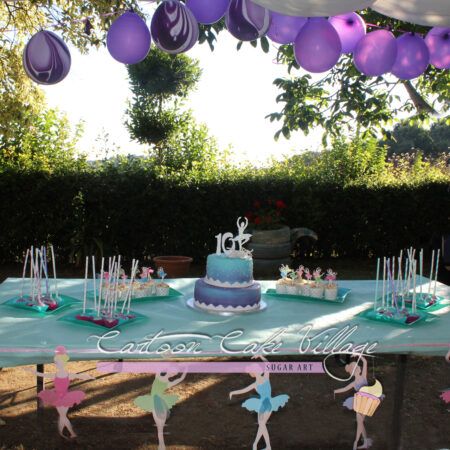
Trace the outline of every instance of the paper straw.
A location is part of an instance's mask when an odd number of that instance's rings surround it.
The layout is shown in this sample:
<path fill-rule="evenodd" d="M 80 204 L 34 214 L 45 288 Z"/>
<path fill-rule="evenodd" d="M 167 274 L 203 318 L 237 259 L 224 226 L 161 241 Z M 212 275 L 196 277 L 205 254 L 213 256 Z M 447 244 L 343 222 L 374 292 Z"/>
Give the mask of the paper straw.
<path fill-rule="evenodd" d="M 26 271 L 28 260 L 30 250 L 28 248 L 26 254 L 26 255 L 24 263 L 22 276 L 21 289 L 21 298 L 23 298 L 24 294 L 24 286 Z"/>
<path fill-rule="evenodd" d="M 384 309 L 385 305 L 385 294 L 386 296 L 385 288 L 386 270 L 386 257 L 383 257 L 383 275 L 382 294 L 382 306 Z"/>
<path fill-rule="evenodd" d="M 374 310 L 376 310 L 377 305 L 378 287 L 379 280 L 380 262 L 380 258 L 377 258 L 377 263 L 376 282 L 375 290 L 374 303 Z"/>
<path fill-rule="evenodd" d="M 83 314 L 84 314 L 86 309 L 87 293 L 87 282 L 88 272 L 89 258 L 90 257 L 86 256 L 85 267 L 85 273 L 84 286 L 83 305 Z"/>
<path fill-rule="evenodd" d="M 46 296 L 49 298 L 51 298 L 49 286 L 48 272 L 47 253 L 47 249 L 45 245 L 43 248 L 44 267 L 44 270 L 46 278 Z"/>
<path fill-rule="evenodd" d="M 50 244 L 51 253 L 52 257 L 52 261 L 54 280 L 54 286 L 56 298 L 58 297 L 58 287 L 56 271 L 56 265 L 55 260 L 54 249 L 52 244 Z"/>
<path fill-rule="evenodd" d="M 423 266 L 423 249 L 421 249 L 419 256 L 419 261 L 420 279 L 420 297 L 422 297 L 422 288 Z"/>
<path fill-rule="evenodd" d="M 413 273 L 413 292 L 412 307 L 412 311 L 415 312 L 416 312 L 416 283 L 417 265 L 417 260 L 414 259 L 413 262 L 413 268 L 414 266 Z"/>
<path fill-rule="evenodd" d="M 437 281 L 439 267 L 440 251 L 440 247 L 437 252 L 436 261 L 435 279 L 434 284 L 433 293 L 433 297 L 437 296 L 436 295 Z"/>
<path fill-rule="evenodd" d="M 97 315 L 99 316 L 100 314 L 102 299 L 103 278 L 104 276 L 104 257 L 102 257 L 101 263 L 100 280 L 99 297 L 98 304 L 98 308 Z"/>
<path fill-rule="evenodd" d="M 117 270 L 115 283 L 114 298 L 114 312 L 117 308 L 118 292 L 118 287 L 120 274 L 121 266 L 121 255 L 119 255 L 118 258 Z"/>
<path fill-rule="evenodd" d="M 93 281 L 93 285 L 94 303 L 94 310 L 97 310 L 97 301 L 96 284 L 96 280 L 95 261 L 95 257 L 96 256 L 92 255 L 92 267 Z"/>

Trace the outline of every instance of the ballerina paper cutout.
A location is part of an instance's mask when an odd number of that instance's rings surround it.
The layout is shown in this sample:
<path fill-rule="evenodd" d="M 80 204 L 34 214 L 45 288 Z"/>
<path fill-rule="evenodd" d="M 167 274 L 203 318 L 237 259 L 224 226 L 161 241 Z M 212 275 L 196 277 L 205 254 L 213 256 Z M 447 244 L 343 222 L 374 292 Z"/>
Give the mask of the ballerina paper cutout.
<path fill-rule="evenodd" d="M 54 362 L 56 366 L 56 374 L 38 372 L 33 369 L 25 369 L 39 377 L 53 380 L 54 384 L 54 389 L 42 390 L 38 395 L 41 401 L 45 405 L 54 406 L 59 414 L 58 425 L 58 431 L 61 437 L 65 439 L 75 439 L 77 436 L 74 431 L 70 421 L 67 415 L 69 409 L 83 401 L 85 397 L 85 393 L 80 390 L 69 390 L 69 385 L 71 380 L 93 380 L 95 378 L 88 374 L 82 374 L 70 373 L 67 368 L 67 363 L 69 359 L 65 346 L 58 346 L 55 350 Z M 69 432 L 69 438 L 64 433 L 64 428 Z"/>
<path fill-rule="evenodd" d="M 355 411 L 357 424 L 355 440 L 353 444 L 353 450 L 360 449 L 367 449 L 371 447 L 372 443 L 372 439 L 368 438 L 364 422 L 367 415 L 372 415 L 379 404 L 379 400 L 383 398 L 381 385 L 377 380 L 373 387 L 368 387 L 367 374 L 367 361 L 365 357 L 357 355 L 352 356 L 354 357 L 360 358 L 362 362 L 362 368 L 358 363 L 358 361 L 353 361 L 345 366 L 345 371 L 352 377 L 354 377 L 354 381 L 343 388 L 334 390 L 334 394 L 338 394 L 346 392 L 353 389 L 362 396 L 364 396 L 370 401 L 378 400 L 378 404 L 374 405 L 372 409 L 364 410 L 360 408 L 356 401 L 356 395 L 349 397 L 343 402 L 343 406 L 350 410 Z M 381 388 L 381 391 L 377 397 L 372 395 L 371 392 L 374 388 L 377 394 Z M 357 446 L 362 436 L 363 440 L 363 445 Z"/>
<path fill-rule="evenodd" d="M 178 378 L 171 381 L 170 378 L 174 377 L 177 373 L 164 373 L 161 372 L 156 374 L 152 385 L 150 394 L 137 397 L 134 401 L 134 404 L 145 411 L 152 413 L 157 428 L 158 440 L 158 450 L 165 450 L 165 445 L 163 432 L 168 415 L 171 409 L 177 402 L 179 398 L 176 394 L 167 394 L 165 391 L 179 384 L 185 379 L 187 372 L 185 372 Z"/>
<path fill-rule="evenodd" d="M 233 396 L 246 393 L 255 390 L 259 396 L 250 398 L 243 402 L 241 406 L 250 411 L 258 413 L 258 429 L 253 446 L 253 450 L 256 450 L 260 439 L 263 437 L 266 445 L 265 450 L 271 450 L 270 438 L 267 427 L 267 423 L 273 411 L 276 411 L 287 403 L 289 399 L 288 395 L 284 394 L 273 397 L 271 395 L 271 386 L 268 372 L 262 373 L 249 373 L 249 375 L 255 378 L 255 382 L 245 388 L 230 392 L 229 397 L 231 401 Z M 259 357 L 263 362 L 267 362 L 266 358 L 260 355 Z M 256 354 L 252 359 L 258 358 Z"/>

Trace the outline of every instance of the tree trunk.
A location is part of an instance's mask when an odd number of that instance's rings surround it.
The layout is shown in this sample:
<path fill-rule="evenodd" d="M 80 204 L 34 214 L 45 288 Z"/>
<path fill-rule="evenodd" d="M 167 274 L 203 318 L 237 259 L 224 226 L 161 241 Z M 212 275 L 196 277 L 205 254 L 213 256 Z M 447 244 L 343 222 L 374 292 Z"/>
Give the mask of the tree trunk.
<path fill-rule="evenodd" d="M 417 90 L 409 80 L 402 80 L 402 84 L 403 84 L 418 113 L 425 113 L 429 115 L 437 115 L 438 113 L 419 93 Z"/>

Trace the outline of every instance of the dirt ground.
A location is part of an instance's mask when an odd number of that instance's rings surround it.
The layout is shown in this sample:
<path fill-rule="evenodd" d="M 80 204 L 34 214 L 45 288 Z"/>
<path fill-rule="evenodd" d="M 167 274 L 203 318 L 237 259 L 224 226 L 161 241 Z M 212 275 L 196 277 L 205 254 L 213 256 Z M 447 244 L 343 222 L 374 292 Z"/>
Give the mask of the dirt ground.
<path fill-rule="evenodd" d="M 151 415 L 142 411 L 133 404 L 133 399 L 149 392 L 153 377 L 149 375 L 101 374 L 95 370 L 95 362 L 76 362 L 69 365 L 70 370 L 76 372 L 86 371 L 96 377 L 96 381 L 74 382 L 70 389 L 83 389 L 87 395 L 86 399 L 68 414 L 79 437 L 75 442 L 68 442 L 58 437 L 56 428 L 57 412 L 51 408 L 46 408 L 38 415 L 36 411 L 36 390 L 34 376 L 24 371 L 21 367 L 0 371 L 0 415 L 7 423 L 0 427 L 0 449 L 42 450 L 75 448 L 80 449 L 157 449 L 156 429 Z M 248 386 L 252 379 L 247 375 L 188 375 L 185 381 L 171 390 L 181 398 L 173 409 L 167 423 L 165 438 L 168 449 L 250 449 L 257 429 L 256 416 L 240 406 L 250 393 L 229 401 L 228 392 Z M 320 450 L 351 450 L 355 429 L 354 413 L 343 409 L 341 405 L 347 394 L 333 397 L 333 390 L 344 385 L 325 375 L 286 375 L 271 375 L 273 396 L 286 392 L 290 398 L 286 406 L 272 415 L 268 426 L 273 449 Z M 450 366 L 441 358 L 409 357 L 407 365 L 404 404 L 402 419 L 402 433 L 405 450 L 437 450 L 450 447 L 450 410 L 439 398 L 441 390 L 450 387 Z M 369 370 L 371 383 L 376 375 L 383 385 L 386 397 L 372 418 L 365 419 L 368 433 L 373 440 L 373 450 L 384 450 L 388 448 L 392 425 L 396 371 L 396 358 L 391 356 L 377 358 Z M 334 370 L 343 375 L 343 369 L 336 364 Z M 52 372 L 54 367 L 48 364 L 45 371 Z M 303 358 L 309 362 L 315 358 Z"/>
<path fill-rule="evenodd" d="M 0 373 L 0 417 L 7 423 L 0 427 L 0 450 L 105 449 L 125 449 L 140 450 L 157 448 L 157 438 L 153 418 L 133 404 L 133 399 L 149 392 L 153 377 L 148 375 L 115 374 L 105 375 L 95 371 L 96 361 L 68 363 L 72 372 L 87 372 L 96 377 L 95 381 L 72 383 L 71 389 L 83 389 L 88 396 L 81 404 L 70 410 L 69 417 L 79 437 L 76 441 L 70 442 L 60 439 L 56 431 L 57 412 L 51 408 L 45 408 L 37 415 L 35 378 L 21 367 L 3 369 Z M 181 398 L 173 409 L 167 422 L 165 438 L 168 449 L 201 450 L 250 449 L 257 430 L 256 415 L 241 407 L 241 403 L 252 394 L 241 396 L 230 401 L 228 392 L 248 386 L 252 381 L 249 375 L 189 375 L 184 382 L 172 390 Z M 333 399 L 333 390 L 345 386 L 326 375 L 288 375 L 271 375 L 273 395 L 288 394 L 290 398 L 286 406 L 271 416 L 268 427 L 273 449 L 291 450 L 348 450 L 352 448 L 355 429 L 354 413 L 343 408 L 342 403 L 349 394 L 342 394 Z M 409 357 L 404 387 L 405 393 L 402 415 L 401 432 L 404 450 L 438 450 L 450 448 L 450 407 L 439 398 L 441 391 L 450 387 L 450 365 L 442 358 Z M 386 397 L 373 417 L 365 419 L 368 433 L 373 440 L 372 450 L 388 450 L 392 432 L 394 398 L 397 360 L 395 356 L 379 356 L 370 367 L 371 382 L 375 377 L 381 381 Z M 369 262 L 321 261 L 317 264 L 327 268 L 329 262 L 339 272 L 341 279 L 373 278 L 374 266 Z M 0 279 L 10 276 L 20 276 L 20 267 L 0 267 Z M 82 277 L 79 270 L 68 268 L 61 271 L 61 277 Z M 200 276 L 205 268 L 194 265 L 190 276 Z M 313 357 L 297 358 L 277 358 L 277 360 L 314 361 Z M 343 368 L 336 365 L 336 373 L 344 375 Z M 51 364 L 44 367 L 48 373 L 54 370 Z M 258 448 L 263 449 L 262 440 Z"/>

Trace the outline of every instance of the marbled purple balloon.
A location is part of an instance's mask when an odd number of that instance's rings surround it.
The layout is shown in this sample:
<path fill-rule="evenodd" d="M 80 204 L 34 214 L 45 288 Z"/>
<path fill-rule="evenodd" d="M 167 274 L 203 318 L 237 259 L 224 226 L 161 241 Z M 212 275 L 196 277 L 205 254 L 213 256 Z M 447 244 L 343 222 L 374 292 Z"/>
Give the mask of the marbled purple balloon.
<path fill-rule="evenodd" d="M 354 50 L 360 39 L 362 39 L 366 33 L 366 25 L 363 19 L 355 12 L 334 16 L 329 18 L 329 21 L 336 30 L 341 41 L 342 47 L 342 53 L 352 53 Z"/>
<path fill-rule="evenodd" d="M 130 11 L 124 13 L 112 23 L 107 35 L 107 48 L 112 57 L 121 63 L 130 65 L 138 63 L 145 59 L 150 49 L 151 43 L 151 39 L 150 32 L 144 20 L 136 13 Z"/>
<path fill-rule="evenodd" d="M 160 49 L 168 53 L 176 54 L 188 51 L 194 46 L 198 39 L 199 33 L 199 29 L 197 21 L 191 11 L 182 3 L 177 0 L 165 0 L 159 5 L 154 14 L 151 23 L 151 33 L 155 43 Z"/>
<path fill-rule="evenodd" d="M 430 58 L 429 50 L 423 38 L 413 33 L 406 33 L 397 38 L 397 55 L 395 63 L 390 72 L 400 79 L 408 80 L 416 78 L 425 72 L 428 66 Z"/>
<path fill-rule="evenodd" d="M 202 24 L 211 24 L 215 23 L 221 19 L 225 14 L 229 6 L 230 0 L 187 0 L 186 5 L 191 11 L 198 22 Z"/>
<path fill-rule="evenodd" d="M 254 3 L 250 0 L 232 0 L 225 16 L 226 27 L 231 34 L 238 39 L 244 41 L 251 41 L 260 38 L 266 34 L 270 25 L 270 11 Z"/>
<path fill-rule="evenodd" d="M 443 27 L 435 27 L 430 30 L 425 38 L 425 42 L 430 52 L 430 60 L 431 64 L 440 69 L 450 69 L 450 27 L 445 28 Z"/>
<path fill-rule="evenodd" d="M 306 24 L 301 29 L 294 42 L 294 52 L 296 60 L 301 67 L 310 72 L 315 73 L 321 73 L 330 70 L 338 61 L 341 54 L 341 43 L 338 34 L 332 25 L 324 18 L 310 18 Z"/>
<path fill-rule="evenodd" d="M 34 81 L 40 84 L 49 85 L 55 84 L 63 80 L 69 72 L 71 65 L 71 56 L 68 48 L 61 38 L 51 31 L 41 31 L 33 35 L 23 51 L 23 66 L 28 76 Z"/>
<path fill-rule="evenodd" d="M 274 42 L 281 44 L 288 44 L 293 43 L 301 28 L 307 23 L 307 18 L 295 16 L 288 16 L 271 11 L 271 21 L 267 36 Z"/>
<path fill-rule="evenodd" d="M 397 45 L 396 40 L 392 32 L 385 30 L 379 30 L 368 33 L 360 40 L 355 49 L 354 54 L 354 64 L 359 71 L 365 75 L 370 76 L 379 76 L 391 71 L 396 59 L 397 53 Z"/>

